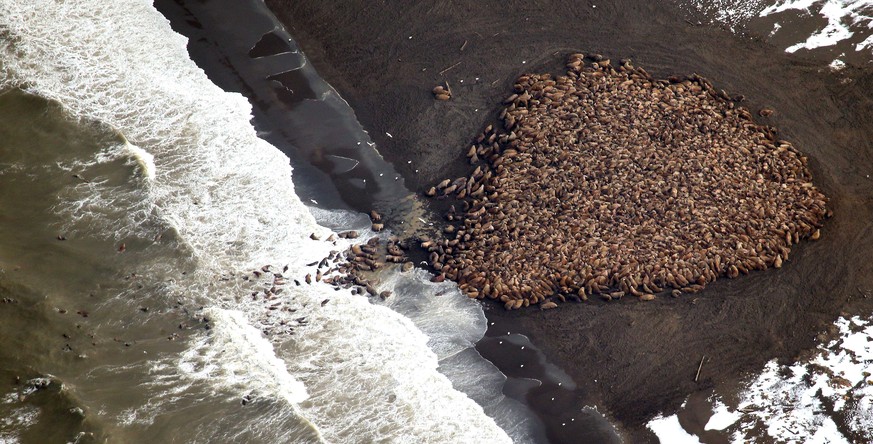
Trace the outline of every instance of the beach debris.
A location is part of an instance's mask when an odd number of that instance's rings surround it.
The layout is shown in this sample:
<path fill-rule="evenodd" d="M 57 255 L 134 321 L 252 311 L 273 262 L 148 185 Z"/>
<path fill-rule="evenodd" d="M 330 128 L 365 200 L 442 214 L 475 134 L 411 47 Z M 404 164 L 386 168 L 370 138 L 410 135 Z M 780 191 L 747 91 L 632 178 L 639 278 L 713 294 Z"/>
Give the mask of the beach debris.
<path fill-rule="evenodd" d="M 449 71 L 450 70 L 460 65 L 461 63 L 460 61 L 440 71 L 439 74 L 442 75 Z"/>
<path fill-rule="evenodd" d="M 117 251 L 120 253 L 122 253 L 126 251 L 126 245 L 125 243 L 121 243 L 118 248 Z"/>
<path fill-rule="evenodd" d="M 806 157 L 786 140 L 779 139 L 775 128 L 755 123 L 750 112 L 698 74 L 657 79 L 625 59 L 617 66 L 601 55 L 573 54 L 567 59 L 567 75 L 525 74 L 518 78 L 499 115 L 502 129 L 488 125 L 464 151 L 476 168 L 468 176 L 444 179 L 423 194 L 437 198 L 456 198 L 461 204 L 448 210 L 442 238 L 422 242 L 437 281 L 451 278 L 470 297 L 500 300 L 508 310 L 547 302 L 584 301 L 594 294 L 611 301 L 628 294 L 649 302 L 659 294 L 696 293 L 721 276 L 736 278 L 751 271 L 782 267 L 793 245 L 804 239 L 819 239 L 823 220 L 831 216 L 826 197 L 814 186 Z"/>
<path fill-rule="evenodd" d="M 694 380 L 694 382 L 698 382 L 702 366 L 707 356 L 703 355 L 700 361 Z"/>

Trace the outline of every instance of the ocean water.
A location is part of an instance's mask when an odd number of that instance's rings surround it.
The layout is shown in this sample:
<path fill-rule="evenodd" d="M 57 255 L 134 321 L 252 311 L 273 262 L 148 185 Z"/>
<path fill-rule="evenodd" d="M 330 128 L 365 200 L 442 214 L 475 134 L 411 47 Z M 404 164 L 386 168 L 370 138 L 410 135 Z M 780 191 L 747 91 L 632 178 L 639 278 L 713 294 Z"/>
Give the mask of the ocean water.
<path fill-rule="evenodd" d="M 296 193 L 288 157 L 257 135 L 252 125 L 252 107 L 243 96 L 218 89 L 188 57 L 185 38 L 172 31 L 167 20 L 146 0 L 121 2 L 26 0 L 0 0 L 0 217 L 0 425 L 0 442 L 522 442 L 531 438 L 531 422 L 524 408 L 500 394 L 506 378 L 472 349 L 485 332 L 485 319 L 479 304 L 464 297 L 450 284 L 431 284 L 425 271 L 403 274 L 387 269 L 378 289 L 394 289 L 395 296 L 380 304 L 319 283 L 301 283 L 314 262 L 349 244 L 325 241 L 333 229 L 360 229 L 368 238 L 367 221 L 357 213 L 306 207 Z"/>

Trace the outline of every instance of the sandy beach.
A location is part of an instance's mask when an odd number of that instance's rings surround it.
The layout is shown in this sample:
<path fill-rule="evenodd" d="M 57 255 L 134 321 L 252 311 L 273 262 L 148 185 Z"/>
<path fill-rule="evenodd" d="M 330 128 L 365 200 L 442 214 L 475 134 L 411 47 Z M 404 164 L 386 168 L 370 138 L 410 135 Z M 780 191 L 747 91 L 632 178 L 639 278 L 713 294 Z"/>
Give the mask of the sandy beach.
<path fill-rule="evenodd" d="M 323 76 L 348 101 L 382 153 L 420 193 L 444 178 L 468 174 L 472 169 L 463 157 L 473 137 L 495 121 L 501 100 L 510 94 L 515 77 L 527 72 L 562 73 L 566 54 L 596 52 L 613 59 L 630 58 L 657 78 L 696 73 L 708 78 L 716 88 L 747 97 L 744 105 L 754 113 L 766 105 L 777 112 L 757 122 L 779 128 L 779 134 L 808 156 L 815 183 L 828 197 L 835 216 L 825 224 L 820 242 L 798 245 L 781 269 L 753 273 L 735 280 L 718 280 L 701 293 L 643 303 L 633 300 L 565 305 L 557 310 L 504 311 L 501 305 L 485 302 L 490 320 L 503 328 L 518 329 L 578 383 L 578 389 L 557 406 L 535 396 L 528 400 L 548 427 L 550 441 L 571 442 L 573 437 L 562 433 L 556 411 L 597 403 L 619 424 L 628 442 L 648 442 L 656 439 L 644 425 L 655 413 L 675 411 L 687 397 L 717 388 L 727 393 L 747 374 L 757 371 L 770 359 L 792 360 L 816 345 L 816 337 L 842 313 L 871 312 L 873 300 L 863 296 L 873 285 L 870 255 L 873 239 L 867 220 L 873 211 L 873 187 L 870 183 L 873 75 L 850 67 L 834 75 L 824 63 L 787 54 L 760 41 L 739 37 L 725 30 L 691 24 L 679 10 L 644 1 L 594 2 L 432 2 L 416 4 L 353 1 L 340 8 L 323 2 L 267 1 Z M 450 101 L 434 101 L 432 87 L 448 82 L 454 94 Z M 486 357 L 500 363 L 500 351 L 484 340 L 478 349 Z M 512 377 L 514 369 L 502 367 L 502 371 Z M 705 355 L 697 382 L 694 377 Z"/>

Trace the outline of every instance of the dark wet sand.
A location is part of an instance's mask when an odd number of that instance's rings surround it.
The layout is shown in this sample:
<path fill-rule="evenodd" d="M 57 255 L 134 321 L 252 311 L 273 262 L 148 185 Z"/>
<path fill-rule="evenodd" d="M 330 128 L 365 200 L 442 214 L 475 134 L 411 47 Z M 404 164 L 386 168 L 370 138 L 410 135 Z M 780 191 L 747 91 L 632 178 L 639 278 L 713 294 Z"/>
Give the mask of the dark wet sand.
<path fill-rule="evenodd" d="M 628 443 L 655 440 L 643 423 L 658 412 L 674 412 L 689 395 L 715 389 L 730 393 L 742 376 L 758 370 L 770 359 L 790 360 L 815 344 L 815 336 L 842 313 L 871 313 L 873 302 L 860 294 L 873 288 L 873 233 L 870 222 L 873 211 L 873 157 L 873 75 L 850 68 L 835 76 L 823 63 L 796 58 L 760 41 L 745 40 L 724 30 L 687 24 L 683 13 L 661 1 L 623 0 L 612 2 L 528 1 L 482 2 L 396 2 L 350 1 L 340 8 L 330 2 L 267 0 L 325 79 L 340 91 L 385 156 L 419 192 L 439 180 L 471 171 L 463 156 L 472 138 L 495 118 L 500 100 L 509 95 L 513 79 L 524 72 L 561 72 L 565 55 L 571 51 L 598 52 L 615 60 L 628 57 L 657 77 L 698 72 L 731 94 L 744 94 L 753 113 L 763 106 L 775 107 L 777 115 L 757 121 L 780 128 L 780 135 L 808 154 L 815 181 L 830 199 L 836 217 L 826 222 L 820 241 L 797 246 L 783 268 L 717 282 L 701 293 L 646 303 L 629 300 L 608 303 L 595 301 L 543 312 L 533 308 L 510 313 L 486 301 L 488 317 L 502 328 L 520 330 L 575 379 L 580 389 L 549 404 L 534 393 L 528 398 L 550 428 L 549 438 L 558 443 L 575 441 L 559 427 L 563 413 L 594 402 L 620 423 Z M 454 90 L 454 98 L 447 102 L 434 101 L 430 89 L 446 80 Z M 485 357 L 500 358 L 500 350 L 486 344 L 479 347 Z M 707 358 L 697 383 L 693 379 L 703 355 Z M 503 365 L 501 369 L 511 377 L 518 371 Z"/>

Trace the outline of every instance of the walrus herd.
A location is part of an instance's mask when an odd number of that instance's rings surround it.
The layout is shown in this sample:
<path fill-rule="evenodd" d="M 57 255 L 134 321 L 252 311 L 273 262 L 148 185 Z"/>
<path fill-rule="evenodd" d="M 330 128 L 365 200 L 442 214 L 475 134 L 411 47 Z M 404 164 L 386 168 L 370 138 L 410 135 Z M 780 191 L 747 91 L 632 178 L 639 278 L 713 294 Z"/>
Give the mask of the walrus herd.
<path fill-rule="evenodd" d="M 777 138 L 775 128 L 754 123 L 751 113 L 708 81 L 698 75 L 657 80 L 625 59 L 618 65 L 598 55 L 570 55 L 566 75 L 526 74 L 519 77 L 499 116 L 503 129 L 488 126 L 465 153 L 475 168 L 469 176 L 445 180 L 425 192 L 427 196 L 460 200 L 449 209 L 443 239 L 422 242 L 439 277 L 455 280 L 468 297 L 498 299 L 510 310 L 536 304 L 551 308 L 567 299 L 586 300 L 590 294 L 610 300 L 628 295 L 651 301 L 660 292 L 696 292 L 721 276 L 736 277 L 753 269 L 780 268 L 800 239 L 818 239 L 823 219 L 830 216 L 826 198 L 812 183 L 806 158 L 788 142 Z"/>

